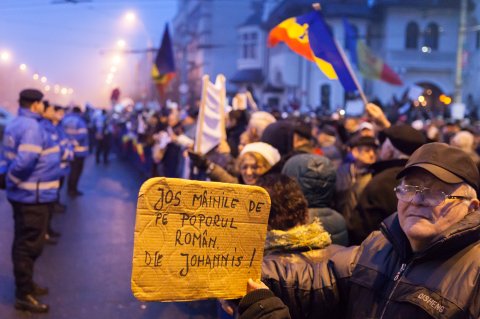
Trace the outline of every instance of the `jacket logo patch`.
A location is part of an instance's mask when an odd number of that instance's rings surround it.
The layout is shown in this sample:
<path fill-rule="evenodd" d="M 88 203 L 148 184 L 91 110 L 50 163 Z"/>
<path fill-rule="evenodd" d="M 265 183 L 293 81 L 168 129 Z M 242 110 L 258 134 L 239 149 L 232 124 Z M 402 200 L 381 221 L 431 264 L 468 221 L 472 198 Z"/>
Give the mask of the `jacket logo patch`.
<path fill-rule="evenodd" d="M 443 313 L 445 309 L 445 307 L 441 305 L 438 301 L 435 300 L 431 297 L 423 293 L 421 293 L 416 297 L 419 299 L 423 301 L 427 305 L 440 313 Z"/>

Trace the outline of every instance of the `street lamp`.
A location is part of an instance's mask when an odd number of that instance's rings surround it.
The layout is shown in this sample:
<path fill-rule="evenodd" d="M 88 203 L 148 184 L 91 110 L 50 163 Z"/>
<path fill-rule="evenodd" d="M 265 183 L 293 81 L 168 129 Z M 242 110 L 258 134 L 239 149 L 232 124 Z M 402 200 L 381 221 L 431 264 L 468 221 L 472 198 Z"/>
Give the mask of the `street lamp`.
<path fill-rule="evenodd" d="M 125 14 L 124 18 L 127 23 L 131 23 L 135 22 L 136 18 L 136 16 L 135 12 L 131 11 L 129 11 Z"/>
<path fill-rule="evenodd" d="M 119 39 L 117 42 L 117 47 L 121 49 L 125 48 L 126 46 L 126 41 L 122 39 Z"/>
<path fill-rule="evenodd" d="M 112 62 L 114 65 L 118 65 L 120 63 L 121 59 L 122 58 L 118 55 L 115 55 L 112 60 Z"/>
<path fill-rule="evenodd" d="M 10 53 L 8 51 L 4 51 L 0 53 L 0 59 L 5 62 L 8 62 L 10 59 Z"/>
<path fill-rule="evenodd" d="M 19 68 L 21 71 L 25 71 L 27 69 L 27 65 L 25 64 L 21 64 L 19 67 Z"/>

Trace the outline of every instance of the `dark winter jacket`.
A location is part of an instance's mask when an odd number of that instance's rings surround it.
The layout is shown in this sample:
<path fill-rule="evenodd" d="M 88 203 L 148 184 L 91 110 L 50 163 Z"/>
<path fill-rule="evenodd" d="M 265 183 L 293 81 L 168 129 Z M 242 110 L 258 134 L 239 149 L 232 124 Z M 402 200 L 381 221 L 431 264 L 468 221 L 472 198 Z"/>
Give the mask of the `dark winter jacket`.
<path fill-rule="evenodd" d="M 326 231 L 330 233 L 334 244 L 344 245 L 348 245 L 348 238 L 345 220 L 342 215 L 330 207 L 335 190 L 336 172 L 334 167 L 330 160 L 326 157 L 312 154 L 300 154 L 294 156 L 287 161 L 283 168 L 282 173 L 297 180 L 307 200 L 309 209 L 309 214 L 311 218 L 318 217 Z"/>
<path fill-rule="evenodd" d="M 274 294 L 292 307 L 300 309 L 306 314 L 315 314 L 317 318 L 464 318 L 472 319 L 480 317 L 480 283 L 479 279 L 480 257 L 480 212 L 477 211 L 469 214 L 462 220 L 443 232 L 439 238 L 421 253 L 412 253 L 408 240 L 400 227 L 397 215 L 392 215 L 382 223 L 381 232 L 374 232 L 359 246 L 345 248 L 335 254 L 327 261 L 318 263 L 300 262 L 285 264 L 272 260 L 264 261 L 262 268 L 264 274 L 262 279 L 270 288 Z M 262 313 L 270 315 L 247 315 L 251 309 L 255 309 L 263 300 L 257 297 L 255 302 L 250 301 L 249 308 L 240 307 L 241 318 L 287 318 L 281 303 L 277 300 L 270 299 L 271 304 L 262 304 Z M 244 299 L 248 300 L 251 296 L 247 295 Z"/>
<path fill-rule="evenodd" d="M 312 223 L 295 227 L 286 231 L 276 230 L 272 230 L 267 233 L 264 255 L 264 265 L 270 264 L 272 261 L 284 265 L 291 263 L 304 262 L 310 263 L 323 261 L 327 259 L 336 251 L 344 247 L 336 245 L 331 245 L 330 235 L 322 226 L 317 218 Z M 285 300 L 290 307 L 290 315 L 292 319 L 299 319 L 310 318 L 315 319 L 315 317 L 307 316 L 303 311 L 302 307 L 294 307 L 296 304 L 288 304 L 288 300 Z M 271 269 L 267 268 L 264 273 L 262 268 L 263 277 L 268 276 Z"/>
<path fill-rule="evenodd" d="M 408 159 L 397 159 L 395 160 L 383 161 L 373 164 L 374 176 L 367 185 L 360 196 L 357 207 L 357 211 L 359 215 L 361 223 L 357 225 L 350 233 L 350 243 L 357 245 L 361 243 L 372 231 L 378 230 L 382 221 L 397 210 L 397 199 L 393 189 L 400 183 L 395 177 L 403 169 Z"/>
<path fill-rule="evenodd" d="M 345 219 L 350 239 L 355 239 L 355 233 L 352 232 L 362 227 L 362 221 L 357 206 L 361 195 L 366 186 L 372 178 L 372 175 L 369 169 L 358 169 L 353 162 L 344 162 L 337 171 L 336 190 L 334 198 L 334 205 L 336 210 L 341 213 Z M 358 245 L 361 241 L 353 243 Z"/>

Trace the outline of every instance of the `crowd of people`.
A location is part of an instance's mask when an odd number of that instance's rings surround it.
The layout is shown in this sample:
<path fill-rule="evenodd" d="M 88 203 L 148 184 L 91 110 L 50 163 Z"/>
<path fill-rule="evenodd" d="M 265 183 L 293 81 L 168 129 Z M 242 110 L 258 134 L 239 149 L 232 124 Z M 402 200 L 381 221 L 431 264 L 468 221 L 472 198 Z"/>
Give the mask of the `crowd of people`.
<path fill-rule="evenodd" d="M 248 281 L 248 294 L 240 302 L 220 301 L 226 313 L 244 318 L 472 318 L 480 318 L 479 250 L 480 246 L 479 177 L 478 128 L 458 121 L 424 120 L 391 123 L 379 105 L 370 103 L 365 106 L 365 116 L 356 118 L 292 115 L 282 117 L 280 113 L 242 109 L 231 109 L 226 116 L 226 138 L 206 154 L 194 152 L 198 111 L 196 107 L 181 109 L 176 105 L 156 110 L 128 107 L 118 111 L 88 111 L 83 114 L 76 107 L 62 119 L 64 109 L 44 102 L 40 91 L 26 90 L 21 92 L 19 117 L 6 128 L 3 144 L 2 160 L 8 198 L 14 210 L 15 234 L 12 253 L 17 291 L 16 308 L 38 312 L 49 311 L 36 297 L 46 291 L 33 282 L 33 264 L 46 240 L 57 234 L 47 226 L 54 210 L 59 208 L 59 190 L 63 176 L 68 175 L 67 191 L 70 196 L 82 195 L 77 187 L 85 158 L 94 147 L 97 164 L 108 164 L 112 147 L 121 158 L 133 154 L 147 167 L 148 177 L 163 176 L 262 186 L 269 192 L 272 201 L 262 272 L 262 282 Z"/>

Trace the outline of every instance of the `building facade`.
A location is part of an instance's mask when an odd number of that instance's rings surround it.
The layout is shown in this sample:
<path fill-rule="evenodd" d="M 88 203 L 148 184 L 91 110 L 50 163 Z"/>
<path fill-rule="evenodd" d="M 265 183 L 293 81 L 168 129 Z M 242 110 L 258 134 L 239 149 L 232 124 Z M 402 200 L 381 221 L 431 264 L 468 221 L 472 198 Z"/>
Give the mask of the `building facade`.
<path fill-rule="evenodd" d="M 177 13 L 173 20 L 173 43 L 177 69 L 177 76 L 172 84 L 172 88 L 178 88 L 180 93 L 179 100 L 182 105 L 188 104 L 193 105 L 200 99 L 202 75 L 206 74 L 210 76 L 211 81 L 215 81 L 216 74 L 224 74 L 228 80 L 236 72 L 238 55 L 238 42 L 237 28 L 251 12 L 251 1 L 194 0 L 179 0 Z M 227 82 L 227 91 L 232 92 L 236 90 L 233 84 Z"/>
<path fill-rule="evenodd" d="M 175 20 L 175 38 L 182 34 L 191 34 L 192 30 L 200 37 L 191 35 L 176 41 L 185 42 L 178 45 L 177 56 L 185 69 L 179 79 L 197 94 L 202 74 L 224 73 L 231 85 L 230 90 L 250 90 L 261 106 L 268 109 L 290 110 L 299 108 L 303 111 L 315 110 L 332 111 L 345 106 L 346 101 L 354 97 L 346 95 L 339 82 L 327 79 L 316 65 L 293 53 L 282 43 L 272 48 L 267 47 L 268 32 L 284 19 L 311 11 L 313 0 L 298 0 L 238 1 L 228 2 L 180 0 L 179 12 Z M 347 18 L 356 28 L 361 39 L 400 76 L 404 85 L 396 86 L 378 80 L 366 79 L 354 68 L 361 84 L 369 99 L 388 105 L 394 100 L 402 100 L 412 85 L 419 85 L 425 89 L 424 96 L 427 105 L 440 111 L 448 106 L 440 100 L 440 96 L 453 96 L 455 88 L 456 56 L 460 18 L 460 0 L 330 0 L 322 2 L 322 10 L 335 38 L 343 48 L 345 43 L 345 32 L 342 18 Z M 479 71 L 480 33 L 478 26 L 479 8 L 478 1 L 469 0 L 467 15 L 469 27 L 466 34 L 465 56 L 463 78 L 463 101 L 471 108 L 480 101 L 480 91 L 476 87 L 476 77 Z"/>

